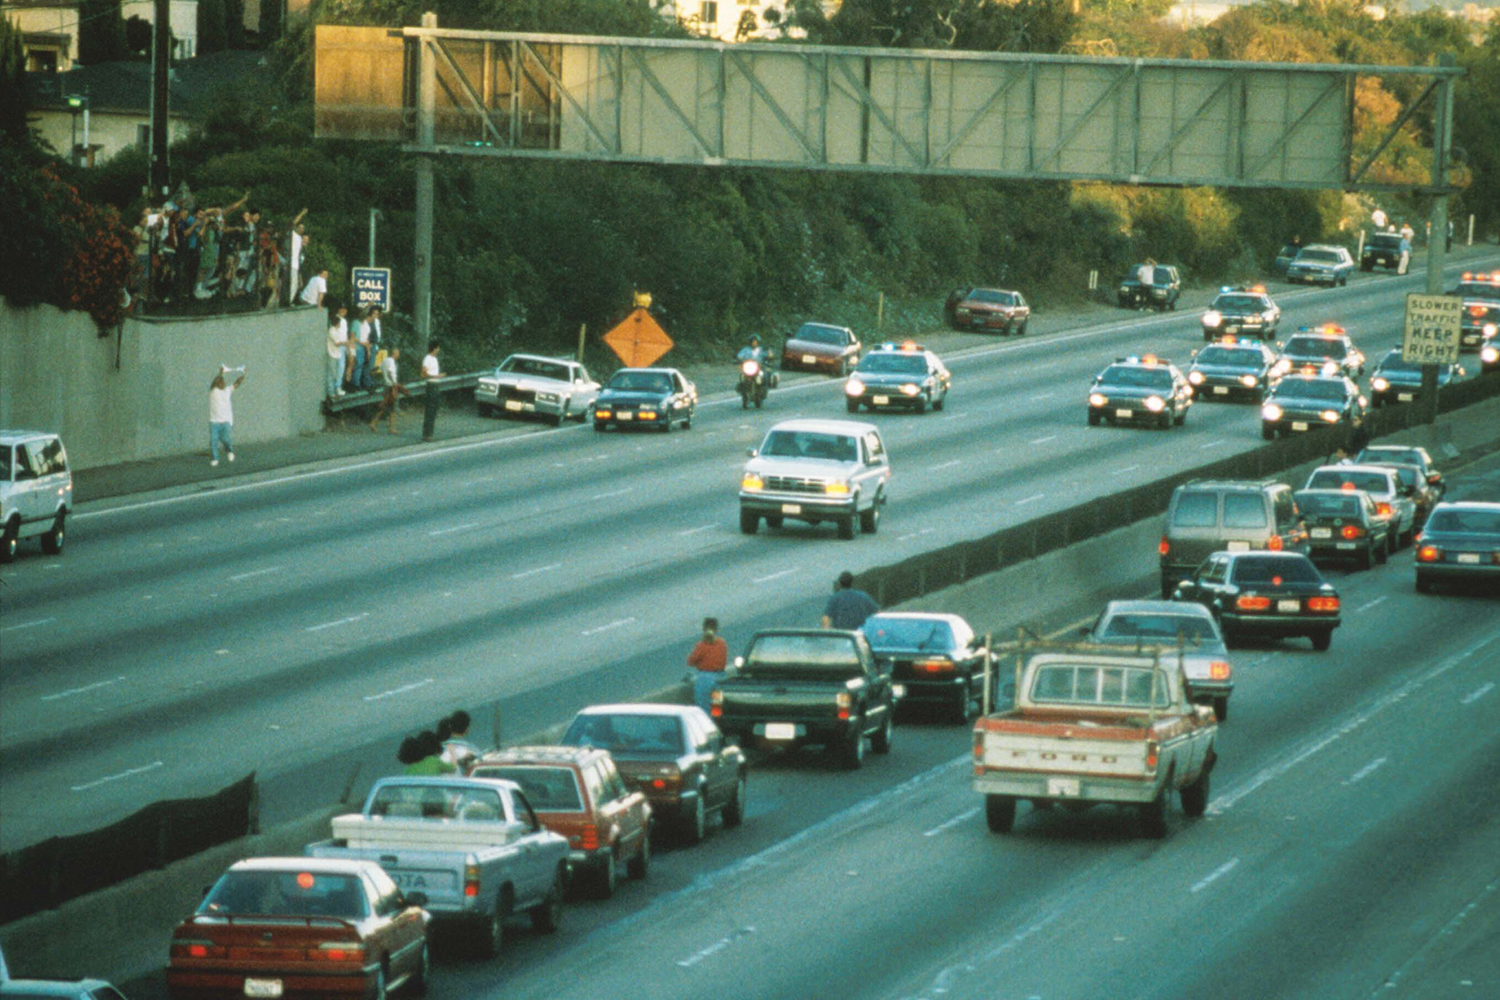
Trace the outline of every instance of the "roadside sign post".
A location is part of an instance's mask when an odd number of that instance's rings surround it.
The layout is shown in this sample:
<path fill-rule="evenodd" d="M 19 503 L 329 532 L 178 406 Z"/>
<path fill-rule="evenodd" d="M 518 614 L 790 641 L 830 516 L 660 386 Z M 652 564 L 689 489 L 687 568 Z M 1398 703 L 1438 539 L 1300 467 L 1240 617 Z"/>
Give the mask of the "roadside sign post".
<path fill-rule="evenodd" d="M 356 313 L 371 307 L 379 307 L 383 313 L 390 313 L 390 304 L 391 272 L 389 268 L 355 267 L 351 273 L 351 310 Z"/>
<path fill-rule="evenodd" d="M 1421 390 L 1423 422 L 1434 423 L 1437 413 L 1438 365 L 1457 363 L 1459 355 L 1461 328 L 1462 300 L 1457 296 L 1409 293 L 1406 298 L 1405 320 L 1402 347 L 1402 359 L 1409 363 L 1422 365 L 1423 376 Z"/>

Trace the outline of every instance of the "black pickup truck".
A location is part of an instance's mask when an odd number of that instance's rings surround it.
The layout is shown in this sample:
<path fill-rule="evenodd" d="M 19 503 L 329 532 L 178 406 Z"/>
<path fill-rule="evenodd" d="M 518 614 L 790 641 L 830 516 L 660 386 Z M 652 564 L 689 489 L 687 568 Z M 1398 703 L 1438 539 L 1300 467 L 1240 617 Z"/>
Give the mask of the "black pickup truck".
<path fill-rule="evenodd" d="M 888 668 L 880 666 L 862 632 L 818 629 L 777 629 L 758 632 L 713 693 L 711 714 L 725 735 L 773 748 L 809 744 L 822 746 L 850 770 L 862 766 L 867 736 L 875 753 L 888 753 L 892 739 L 895 693 Z"/>

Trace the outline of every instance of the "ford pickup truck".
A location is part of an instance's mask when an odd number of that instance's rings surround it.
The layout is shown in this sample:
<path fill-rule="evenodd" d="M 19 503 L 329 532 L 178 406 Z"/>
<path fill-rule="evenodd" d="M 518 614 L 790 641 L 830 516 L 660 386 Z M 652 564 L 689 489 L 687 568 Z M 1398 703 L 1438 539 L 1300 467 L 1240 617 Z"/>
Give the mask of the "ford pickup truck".
<path fill-rule="evenodd" d="M 477 954 L 494 958 L 501 950 L 506 919 L 526 913 L 536 929 L 546 932 L 556 930 L 568 876 L 568 841 L 543 827 L 517 784 L 503 780 L 408 776 L 377 780 L 360 813 L 334 817 L 331 839 L 307 845 L 305 855 L 377 862 L 405 892 L 423 892 L 436 931 L 447 925 L 467 933 Z"/>
<path fill-rule="evenodd" d="M 1217 726 L 1213 708 L 1190 703 L 1179 659 L 1171 649 L 1159 647 L 1125 653 L 1118 647 L 1079 644 L 1040 652 L 1021 650 L 1014 709 L 981 717 L 974 729 L 974 789 L 985 796 L 987 822 L 992 832 L 1007 833 L 1013 828 L 1018 800 L 1029 800 L 1036 808 L 1062 807 L 1077 812 L 1102 803 L 1138 809 L 1143 833 L 1152 839 L 1166 836 L 1169 797 L 1176 791 L 1188 817 L 1202 816 L 1208 802 Z"/>
<path fill-rule="evenodd" d="M 738 658 L 711 695 L 711 714 L 721 730 L 731 738 L 777 749 L 810 743 L 822 746 L 849 770 L 861 767 L 867 738 L 876 754 L 890 752 L 896 691 L 888 667 L 878 663 L 863 632 L 819 629 L 775 629 L 755 633 L 744 656 Z"/>

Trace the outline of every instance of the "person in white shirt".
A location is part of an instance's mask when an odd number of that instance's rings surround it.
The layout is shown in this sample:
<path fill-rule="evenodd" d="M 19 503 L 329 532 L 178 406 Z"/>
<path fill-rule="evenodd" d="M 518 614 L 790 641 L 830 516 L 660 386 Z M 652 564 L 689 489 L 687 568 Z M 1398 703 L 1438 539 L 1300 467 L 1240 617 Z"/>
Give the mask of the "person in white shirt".
<path fill-rule="evenodd" d="M 316 306 L 322 306 L 327 292 L 327 281 L 328 273 L 327 269 L 323 269 L 309 279 L 300 297 L 301 303 Z"/>
<path fill-rule="evenodd" d="M 411 395 L 399 381 L 397 363 L 400 353 L 399 348 L 393 348 L 382 360 L 380 366 L 380 375 L 385 387 L 385 393 L 381 403 L 369 425 L 372 432 L 376 430 L 376 426 L 383 415 L 389 412 L 390 434 L 398 434 L 396 424 L 397 410 L 399 397 Z"/>
<path fill-rule="evenodd" d="M 347 309 L 340 304 L 337 309 L 330 313 L 327 340 L 327 357 L 326 393 L 329 398 L 338 398 L 344 394 L 341 385 L 345 365 L 348 335 L 345 317 Z"/>
<path fill-rule="evenodd" d="M 301 261 L 307 239 L 303 222 L 302 221 L 309 210 L 305 207 L 292 221 L 289 226 L 287 265 L 289 279 L 287 286 L 289 297 L 296 295 L 299 286 Z"/>
<path fill-rule="evenodd" d="M 232 448 L 232 430 L 233 418 L 231 393 L 243 383 L 246 375 L 242 372 L 232 386 L 226 383 L 227 368 L 222 365 L 211 383 L 209 398 L 209 409 L 211 466 L 219 466 L 221 445 L 230 463 L 235 460 Z"/>
<path fill-rule="evenodd" d="M 436 340 L 431 340 L 428 346 L 428 352 L 422 363 L 422 374 L 426 382 L 423 440 L 432 441 L 437 414 L 440 404 L 440 391 L 438 382 L 443 376 L 438 359 L 441 344 Z"/>

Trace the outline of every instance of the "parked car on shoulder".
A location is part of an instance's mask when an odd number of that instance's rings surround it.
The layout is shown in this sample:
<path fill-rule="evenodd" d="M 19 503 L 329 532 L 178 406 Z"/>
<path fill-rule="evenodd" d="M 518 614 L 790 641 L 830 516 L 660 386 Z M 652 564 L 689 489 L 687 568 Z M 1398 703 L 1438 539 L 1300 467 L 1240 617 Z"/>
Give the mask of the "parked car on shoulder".
<path fill-rule="evenodd" d="M 1375 500 L 1364 490 L 1307 489 L 1296 492 L 1295 497 L 1309 532 L 1309 556 L 1315 560 L 1352 559 L 1364 570 L 1376 563 L 1385 563 L 1396 546 L 1389 518 L 1379 516 Z"/>
<path fill-rule="evenodd" d="M 847 327 L 817 322 L 806 322 L 787 338 L 783 346 L 780 363 L 781 370 L 805 370 L 845 377 L 860 359 L 862 346 L 858 337 Z"/>
<path fill-rule="evenodd" d="M 814 525 L 828 520 L 836 524 L 840 539 L 854 539 L 857 530 L 873 535 L 878 529 L 892 468 L 879 431 L 873 424 L 841 420 L 789 420 L 774 425 L 743 467 L 739 497 L 741 532 L 755 535 L 762 517 L 769 528 L 780 528 L 787 518 Z"/>
<path fill-rule="evenodd" d="M 1179 270 L 1176 266 L 1139 264 L 1130 268 L 1121 279 L 1117 291 L 1117 303 L 1126 308 L 1153 308 L 1159 311 L 1174 310 L 1181 292 L 1181 279 Z M 1151 282 L 1142 282 L 1142 268 L 1151 266 Z"/>
<path fill-rule="evenodd" d="M 950 293 L 945 303 L 944 316 L 948 326 L 958 330 L 972 330 L 1025 336 L 1031 309 L 1020 291 L 991 288 L 976 287 L 965 289 L 957 289 Z"/>
<path fill-rule="evenodd" d="M 694 845 L 705 837 L 707 819 L 717 813 L 725 827 L 738 827 L 745 818 L 747 787 L 747 759 L 740 747 L 727 739 L 710 717 L 698 706 L 645 703 L 592 705 L 576 714 L 561 740 L 563 744 L 609 750 L 627 786 L 646 795 L 656 817 Z"/>
<path fill-rule="evenodd" d="M 1309 536 L 1295 504 L 1291 486 L 1272 480 L 1223 480 L 1205 479 L 1190 481 L 1177 487 L 1170 498 L 1162 537 L 1159 544 L 1161 597 L 1169 599 L 1179 582 L 1189 577 L 1208 556 L 1217 551 L 1251 551 L 1255 550 L 1307 552 Z"/>
<path fill-rule="evenodd" d="M 1372 233 L 1366 241 L 1361 252 L 1360 263 L 1361 269 L 1367 272 L 1378 266 L 1394 270 L 1398 275 L 1404 275 L 1408 272 L 1412 256 L 1412 249 L 1410 241 L 1398 232 Z"/>
<path fill-rule="evenodd" d="M 1092 627 L 1082 629 L 1083 635 L 1092 643 L 1130 647 L 1156 646 L 1163 649 L 1165 663 L 1175 661 L 1181 667 L 1189 701 L 1211 706 L 1220 722 L 1227 720 L 1229 700 L 1234 690 L 1233 670 L 1219 626 L 1210 612 L 1203 606 L 1165 600 L 1115 600 L 1109 602 Z"/>
<path fill-rule="evenodd" d="M 643 793 L 628 789 L 608 750 L 570 746 L 522 746 L 490 751 L 479 756 L 469 771 L 469 777 L 507 780 L 519 787 L 544 827 L 568 839 L 570 880 L 588 882 L 600 898 L 613 897 L 622 868 L 633 878 L 644 879 L 650 870 L 652 809 Z"/>
<path fill-rule="evenodd" d="M 1210 557 L 1192 576 L 1178 585 L 1172 600 L 1197 603 L 1207 607 L 1221 625 L 1226 642 L 1249 637 L 1275 639 L 1298 636 L 1308 637 L 1318 652 L 1330 648 L 1333 631 L 1341 625 L 1340 600 L 1337 589 L 1324 578 L 1306 554 L 1282 552 L 1220 552 Z"/>
<path fill-rule="evenodd" d="M 39 537 L 42 551 L 48 554 L 61 554 L 64 546 L 66 522 L 73 505 L 73 483 L 65 449 L 59 435 L 47 432 L 8 430 L 0 432 L 0 563 L 13 560 L 23 539 Z"/>
<path fill-rule="evenodd" d="M 615 372 L 598 395 L 592 408 L 594 430 L 600 432 L 610 427 L 639 427 L 660 428 L 669 434 L 678 423 L 684 428 L 691 428 L 698 397 L 696 386 L 675 368 L 624 368 Z"/>
<path fill-rule="evenodd" d="M 966 724 L 981 707 L 986 654 L 980 638 L 959 614 L 911 612 L 883 612 L 870 616 L 861 627 L 881 668 L 889 670 L 897 691 L 897 707 L 935 707 L 957 721 Z"/>
<path fill-rule="evenodd" d="M 1439 504 L 1423 527 L 1415 557 L 1415 587 L 1418 592 L 1430 593 L 1439 585 L 1453 584 L 1486 588 L 1492 596 L 1500 583 L 1500 503 L 1465 501 Z"/>
<path fill-rule="evenodd" d="M 512 354 L 493 371 L 481 375 L 476 385 L 474 396 L 479 415 L 486 416 L 498 411 L 503 415 L 525 416 L 530 415 L 544 416 L 559 424 L 568 419 L 585 420 L 601 389 L 600 384 L 592 379 L 582 364 L 573 361 L 525 354 Z"/>
<path fill-rule="evenodd" d="M 269 857 L 244 860 L 232 865 L 208 891 L 198 909 L 173 932 L 166 972 L 167 991 L 173 1000 L 220 1000 L 225 997 L 274 998 L 346 997 L 361 1000 L 404 989 L 411 997 L 425 994 L 430 973 L 425 897 L 419 893 L 404 894 L 375 861 Z"/>
<path fill-rule="evenodd" d="M 1302 249 L 1289 264 L 1286 272 L 1287 282 L 1294 283 L 1324 284 L 1329 286 L 1346 285 L 1355 265 L 1348 248 L 1334 245 L 1313 244 Z"/>

